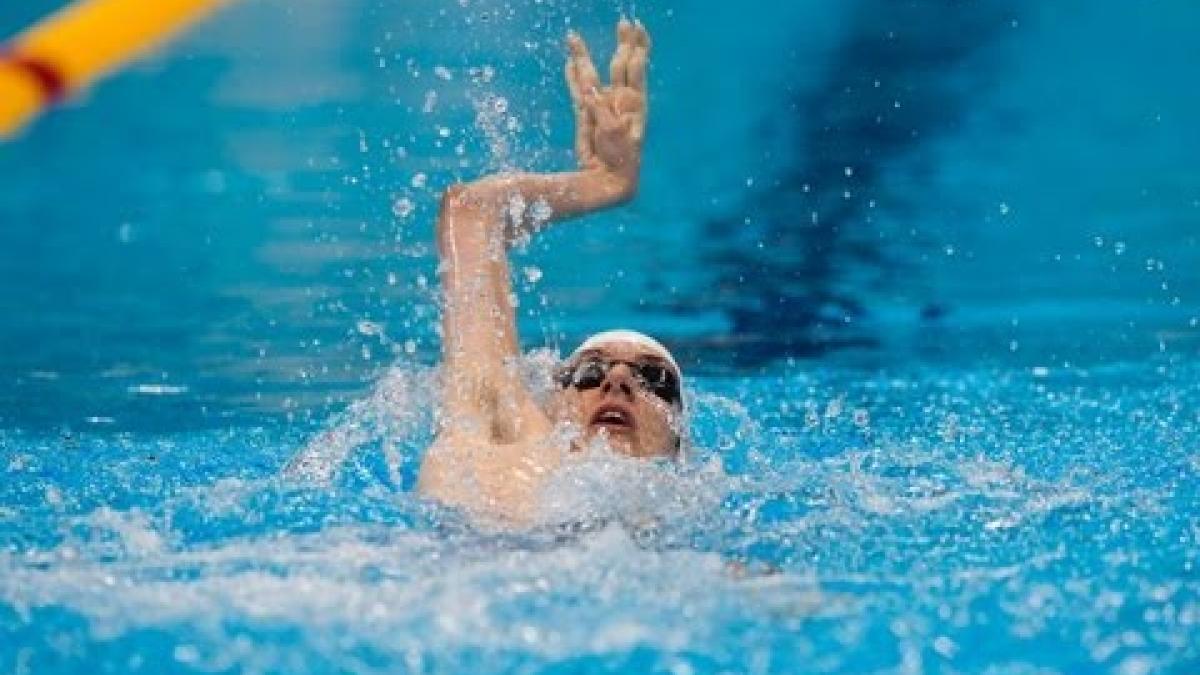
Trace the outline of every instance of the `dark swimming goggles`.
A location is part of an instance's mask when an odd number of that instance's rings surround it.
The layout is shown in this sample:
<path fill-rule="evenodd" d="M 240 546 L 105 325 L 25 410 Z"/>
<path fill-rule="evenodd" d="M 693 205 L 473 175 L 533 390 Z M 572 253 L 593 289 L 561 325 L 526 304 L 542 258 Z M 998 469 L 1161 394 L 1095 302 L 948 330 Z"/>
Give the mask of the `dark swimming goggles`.
<path fill-rule="evenodd" d="M 645 361 L 641 362 L 602 358 L 597 356 L 586 356 L 572 366 L 568 365 L 559 374 L 557 378 L 560 385 L 565 388 L 569 386 L 582 390 L 596 388 L 602 384 L 610 370 L 617 364 L 624 364 L 630 369 L 640 386 L 669 404 L 676 405 L 681 401 L 680 380 L 671 368 L 658 363 Z"/>

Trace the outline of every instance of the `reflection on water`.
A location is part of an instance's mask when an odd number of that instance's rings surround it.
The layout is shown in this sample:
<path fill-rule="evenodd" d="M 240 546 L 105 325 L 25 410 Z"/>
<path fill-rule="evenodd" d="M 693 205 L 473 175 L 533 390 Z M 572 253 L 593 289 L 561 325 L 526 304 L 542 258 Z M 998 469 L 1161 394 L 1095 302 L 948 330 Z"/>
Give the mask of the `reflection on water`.
<path fill-rule="evenodd" d="M 781 168 L 749 185 L 737 211 L 704 224 L 706 257 L 716 270 L 715 289 L 689 304 L 723 308 L 740 345 L 731 358 L 750 363 L 879 341 L 865 324 L 872 292 L 891 283 L 919 289 L 910 277 L 921 274 L 920 254 L 933 247 L 925 202 L 978 197 L 942 195 L 923 186 L 921 176 L 933 170 L 933 155 L 941 138 L 961 129 L 970 107 L 1012 63 L 997 63 L 996 44 L 1018 24 L 1020 4 L 931 0 L 904 3 L 865 0 L 851 4 L 846 26 L 815 86 L 780 91 L 781 101 L 764 121 L 758 143 L 785 156 Z M 931 299 L 923 311 L 927 318 L 939 318 L 945 311 Z"/>

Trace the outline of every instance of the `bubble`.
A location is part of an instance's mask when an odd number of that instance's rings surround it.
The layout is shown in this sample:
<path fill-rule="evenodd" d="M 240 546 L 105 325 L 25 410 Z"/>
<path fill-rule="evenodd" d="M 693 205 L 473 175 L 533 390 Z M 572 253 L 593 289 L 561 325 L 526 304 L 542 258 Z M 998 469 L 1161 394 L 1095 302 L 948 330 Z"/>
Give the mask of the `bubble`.
<path fill-rule="evenodd" d="M 553 210 L 549 203 L 543 198 L 539 197 L 530 208 L 529 214 L 535 227 L 539 226 L 549 221 L 553 215 Z"/>
<path fill-rule="evenodd" d="M 509 195 L 506 205 L 506 214 L 511 223 L 519 223 L 523 220 L 525 215 L 527 204 L 523 195 L 515 193 Z"/>
<path fill-rule="evenodd" d="M 858 427 L 863 428 L 869 425 L 870 421 L 870 415 L 868 410 L 864 408 L 858 408 L 853 411 L 853 423 Z"/>
<path fill-rule="evenodd" d="M 173 655 L 176 660 L 183 664 L 190 665 L 196 664 L 200 659 L 200 655 L 199 651 L 194 645 L 188 644 L 179 644 L 174 648 Z"/>
<path fill-rule="evenodd" d="M 358 321 L 356 324 L 356 329 L 359 334 L 365 336 L 378 336 L 383 334 L 383 326 L 376 322 L 364 319 Z"/>
<path fill-rule="evenodd" d="M 471 67 L 468 72 L 473 82 L 477 84 L 485 84 L 491 82 L 495 75 L 495 70 L 491 65 L 487 65 L 480 67 Z"/>
<path fill-rule="evenodd" d="M 404 219 L 411 215 L 415 208 L 415 205 L 412 200 L 407 197 L 401 197 L 394 201 L 392 208 L 392 212 L 397 218 Z"/>

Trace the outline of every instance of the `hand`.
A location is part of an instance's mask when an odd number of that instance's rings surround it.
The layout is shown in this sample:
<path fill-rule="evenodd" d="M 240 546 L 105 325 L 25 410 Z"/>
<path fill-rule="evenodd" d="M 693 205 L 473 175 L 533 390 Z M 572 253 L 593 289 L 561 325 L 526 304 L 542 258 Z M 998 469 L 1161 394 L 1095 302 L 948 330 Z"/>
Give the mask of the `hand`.
<path fill-rule="evenodd" d="M 636 189 L 647 113 L 645 94 L 646 67 L 650 42 L 647 32 L 640 22 L 632 23 L 622 17 L 617 26 L 618 44 L 610 65 L 610 85 L 602 85 L 586 45 L 580 36 L 572 31 L 567 38 L 569 54 L 566 66 L 566 76 L 576 116 L 576 155 L 581 169 L 586 173 L 601 172 L 607 180 L 614 180 L 625 197 L 631 196 Z"/>
<path fill-rule="evenodd" d="M 509 212 L 515 194 L 527 205 L 541 200 L 550 207 L 551 221 L 589 213 L 627 201 L 636 193 L 646 119 L 646 71 L 650 39 L 642 24 L 620 19 L 617 28 L 618 44 L 610 65 L 610 85 L 603 86 L 584 42 L 575 32 L 568 35 L 569 56 L 566 65 L 566 75 L 576 116 L 576 152 L 580 170 L 570 172 L 545 174 L 523 173 L 503 173 L 490 176 L 447 190 L 444 208 L 483 210 L 488 213 Z M 505 238 L 514 242 L 549 220 L 510 219 Z"/>

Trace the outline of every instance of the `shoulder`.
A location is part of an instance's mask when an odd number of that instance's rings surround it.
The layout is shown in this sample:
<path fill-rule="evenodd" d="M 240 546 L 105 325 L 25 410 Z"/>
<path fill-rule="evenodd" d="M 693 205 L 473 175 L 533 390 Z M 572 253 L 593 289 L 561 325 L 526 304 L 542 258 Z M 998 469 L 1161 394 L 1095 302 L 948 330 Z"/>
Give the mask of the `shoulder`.
<path fill-rule="evenodd" d="M 561 452 L 551 452 L 548 444 L 550 433 L 540 437 L 528 437 L 515 443 L 497 443 L 486 435 L 457 432 L 440 434 L 424 455 L 418 478 L 417 490 L 422 496 L 479 513 L 519 522 L 527 519 L 535 503 L 543 481 L 561 462 Z"/>
<path fill-rule="evenodd" d="M 454 488 L 468 479 L 473 470 L 469 463 L 471 453 L 469 448 L 479 446 L 483 440 L 463 433 L 444 433 L 439 434 L 423 456 L 418 476 L 417 489 L 421 494 L 444 501 L 456 501 L 447 499 L 448 493 Z"/>

